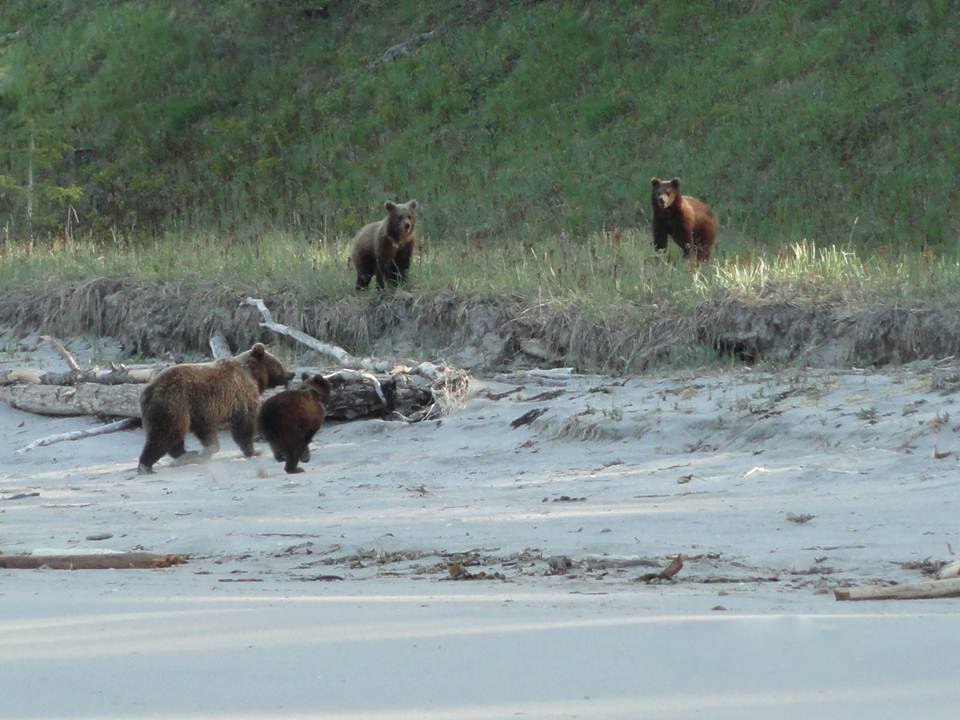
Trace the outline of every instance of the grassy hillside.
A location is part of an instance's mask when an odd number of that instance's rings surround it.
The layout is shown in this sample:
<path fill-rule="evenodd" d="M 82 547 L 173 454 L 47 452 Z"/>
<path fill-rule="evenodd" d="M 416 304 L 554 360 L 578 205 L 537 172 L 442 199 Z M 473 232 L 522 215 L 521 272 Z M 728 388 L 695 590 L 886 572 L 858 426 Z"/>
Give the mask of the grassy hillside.
<path fill-rule="evenodd" d="M 161 229 L 244 238 L 282 229 L 325 238 L 351 233 L 389 198 L 421 200 L 423 232 L 437 248 L 456 248 L 467 242 L 497 245 L 557 237 L 583 238 L 604 228 L 644 227 L 649 217 L 649 177 L 680 175 L 687 190 L 714 205 L 722 225 L 718 248 L 727 254 L 809 239 L 822 245 L 957 250 L 960 233 L 960 72 L 960 8 L 955 0 L 692 2 L 473 0 L 216 0 L 4 0 L 0 5 L 0 232 L 13 244 L 27 235 L 27 194 L 31 195 L 35 235 L 89 234 L 98 241 L 137 242 Z M 384 50 L 430 32 L 434 34 L 406 54 L 384 62 Z M 26 190 L 31 163 L 35 188 Z"/>

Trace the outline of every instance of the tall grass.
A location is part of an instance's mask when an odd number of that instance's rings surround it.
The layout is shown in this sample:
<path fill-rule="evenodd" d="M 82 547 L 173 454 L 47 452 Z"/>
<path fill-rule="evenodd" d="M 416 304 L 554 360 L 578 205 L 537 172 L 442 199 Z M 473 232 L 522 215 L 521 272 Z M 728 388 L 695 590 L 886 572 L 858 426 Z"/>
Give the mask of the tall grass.
<path fill-rule="evenodd" d="M 697 269 L 687 264 L 673 245 L 665 256 L 654 252 L 647 232 L 628 230 L 600 232 L 578 237 L 562 234 L 543 240 L 506 245 L 474 243 L 469 252 L 427 240 L 413 262 L 409 284 L 393 292 L 409 292 L 428 297 L 452 290 L 465 297 L 514 298 L 528 307 L 577 305 L 580 309 L 609 319 L 623 313 L 646 318 L 686 313 L 710 299 L 737 298 L 748 302 L 843 303 L 854 309 L 871 304 L 954 301 L 960 282 L 960 259 L 931 253 L 859 252 L 851 247 L 800 242 L 784 246 L 779 253 L 731 252 Z M 86 241 L 10 245 L 0 255 L 0 285 L 9 288 L 80 283 L 95 277 L 114 276 L 161 283 L 191 281 L 216 284 L 243 293 L 266 294 L 286 290 L 307 301 L 353 295 L 354 273 L 348 266 L 348 237 L 335 237 L 319 242 L 302 233 L 274 231 L 250 240 L 229 240 L 214 234 L 165 234 L 150 242 L 132 242 L 118 238 L 108 244 Z M 360 296 L 375 304 L 378 293 L 372 289 Z"/>
<path fill-rule="evenodd" d="M 420 279 L 430 283 L 442 247 L 468 247 L 480 238 L 497 253 L 532 265 L 531 251 L 582 255 L 604 228 L 635 227 L 649 220 L 649 176 L 680 175 L 687 190 L 712 204 L 721 220 L 720 246 L 736 255 L 811 237 L 871 254 L 880 246 L 960 251 L 959 147 L 958 4 L 953 0 L 851 2 L 766 0 L 750 3 L 555 0 L 536 4 L 495 0 L 384 0 L 183 3 L 175 0 L 4 1 L 0 6 L 0 36 L 20 32 L 0 45 L 0 224 L 23 238 L 27 136 L 36 140 L 36 224 L 50 234 L 60 234 L 69 206 L 77 210 L 78 232 L 151 239 L 160 230 L 254 239 L 274 232 L 350 234 L 388 198 L 421 200 L 423 222 L 438 249 Z M 385 49 L 429 30 L 434 38 L 393 62 L 379 62 Z M 563 260 L 568 276 L 552 287 L 577 287 L 579 269 Z M 623 268 L 612 287 L 642 287 L 643 283 Z"/>

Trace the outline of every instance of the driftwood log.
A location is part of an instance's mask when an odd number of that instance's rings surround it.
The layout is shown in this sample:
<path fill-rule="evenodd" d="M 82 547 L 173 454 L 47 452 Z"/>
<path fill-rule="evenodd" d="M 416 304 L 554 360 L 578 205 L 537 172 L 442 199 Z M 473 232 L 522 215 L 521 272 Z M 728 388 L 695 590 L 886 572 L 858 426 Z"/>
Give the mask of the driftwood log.
<path fill-rule="evenodd" d="M 837 601 L 927 599 L 951 597 L 960 597 L 960 578 L 946 579 L 907 584 L 887 586 L 870 586 L 836 589 L 834 594 Z"/>
<path fill-rule="evenodd" d="M 148 383 L 165 365 L 145 367 L 132 367 L 118 366 L 107 369 L 99 368 L 69 370 L 65 372 L 41 371 L 29 368 L 14 368 L 0 371 L 0 386 L 20 383 L 63 386 L 76 385 L 80 383 L 93 383 L 107 385 L 117 385 L 129 383 Z"/>
<path fill-rule="evenodd" d="M 334 390 L 326 414 L 328 420 L 350 420 L 373 417 L 383 417 L 414 422 L 436 417 L 443 407 L 464 396 L 469 386 L 469 376 L 463 371 L 423 362 L 413 366 L 399 365 L 382 359 L 354 357 L 338 346 L 320 341 L 304 333 L 273 321 L 270 311 L 261 299 L 247 298 L 243 303 L 258 308 L 264 320 L 261 325 L 329 355 L 348 367 L 326 375 Z M 55 338 L 43 336 L 44 340 L 54 346 L 70 368 L 67 372 L 42 372 L 27 368 L 16 368 L 0 372 L 0 399 L 19 409 L 37 414 L 57 416 L 95 415 L 103 417 L 140 418 L 139 397 L 145 385 L 163 369 L 164 365 L 134 367 L 114 366 L 83 370 L 62 343 Z M 46 444 L 96 435 L 128 428 L 129 424 L 117 422 L 100 428 L 53 436 L 36 441 L 20 449 L 24 451 Z M 215 333 L 209 340 L 214 359 L 230 355 L 229 345 L 221 333 Z"/>
<path fill-rule="evenodd" d="M 406 417 L 417 411 L 429 408 L 435 401 L 432 381 L 420 375 L 405 373 L 375 375 L 384 399 L 377 392 L 377 386 L 361 373 L 341 372 L 330 376 L 333 393 L 327 409 L 327 418 L 331 420 L 348 420 L 387 416 L 396 412 Z M 53 416 L 73 416 L 90 415 L 129 418 L 140 418 L 139 397 L 146 383 L 131 383 L 116 385 L 106 385 L 95 383 L 80 383 L 74 386 L 31 384 L 19 384 L 0 387 L 0 399 L 18 409 L 37 414 Z"/>
<path fill-rule="evenodd" d="M 55 570 L 136 569 L 158 569 L 186 563 L 189 556 L 177 554 L 157 554 L 138 552 L 112 553 L 77 555 L 0 555 L 0 568 L 13 569 L 34 569 L 45 568 Z"/>

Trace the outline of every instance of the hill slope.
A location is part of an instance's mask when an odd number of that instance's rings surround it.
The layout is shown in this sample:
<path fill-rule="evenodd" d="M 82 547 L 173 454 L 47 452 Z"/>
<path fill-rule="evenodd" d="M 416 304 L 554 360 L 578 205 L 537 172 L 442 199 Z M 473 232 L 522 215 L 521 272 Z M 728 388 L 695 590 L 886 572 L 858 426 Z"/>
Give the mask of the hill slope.
<path fill-rule="evenodd" d="M 681 176 L 688 191 L 712 203 L 721 219 L 721 248 L 799 240 L 955 248 L 960 227 L 957 149 L 960 145 L 960 79 L 953 62 L 960 52 L 960 13 L 954 0 L 850 2 L 665 3 L 479 0 L 308 0 L 189 2 L 166 0 L 8 0 L 0 5 L 0 222 L 16 237 L 26 233 L 28 194 L 36 232 L 59 233 L 72 206 L 71 229 L 132 231 L 173 226 L 243 234 L 281 226 L 349 234 L 387 198 L 421 200 L 425 233 L 447 244 L 475 237 L 515 239 L 646 224 L 650 175 Z M 394 59 L 383 59 L 386 49 L 405 43 Z"/>

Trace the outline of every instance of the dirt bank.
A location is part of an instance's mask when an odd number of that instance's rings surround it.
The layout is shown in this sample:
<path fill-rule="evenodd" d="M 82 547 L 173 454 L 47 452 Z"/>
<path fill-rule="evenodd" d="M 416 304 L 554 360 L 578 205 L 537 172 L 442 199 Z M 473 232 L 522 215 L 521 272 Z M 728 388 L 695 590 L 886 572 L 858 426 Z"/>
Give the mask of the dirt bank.
<path fill-rule="evenodd" d="M 639 372 L 661 364 L 704 363 L 729 354 L 750 363 L 764 360 L 817 366 L 884 365 L 960 354 L 960 304 L 881 305 L 857 309 L 833 303 L 749 303 L 733 298 L 709 301 L 687 315 L 662 317 L 627 326 L 620 316 L 601 317 L 575 305 L 530 306 L 517 297 L 469 298 L 450 291 L 428 297 L 399 292 L 379 297 L 313 298 L 304 301 L 291 291 L 262 295 L 277 320 L 360 354 L 442 357 L 467 368 L 499 368 L 519 360 L 541 365 L 570 365 L 586 371 Z M 256 290 L 241 293 L 220 286 L 190 282 L 153 284 L 125 279 L 99 278 L 92 281 L 54 288 L 8 291 L 0 301 L 0 322 L 23 334 L 39 331 L 65 336 L 87 333 L 118 338 L 126 353 L 152 355 L 170 352 L 205 350 L 211 333 L 221 331 L 236 350 L 258 340 L 277 341 L 273 334 L 260 328 L 258 311 L 238 303 Z"/>

